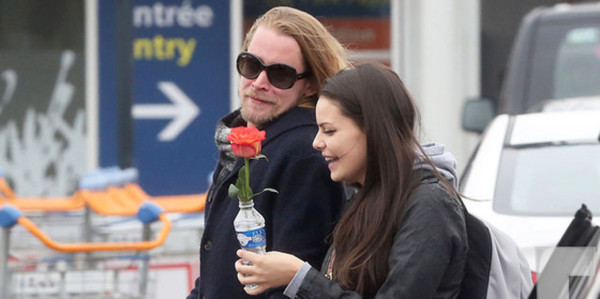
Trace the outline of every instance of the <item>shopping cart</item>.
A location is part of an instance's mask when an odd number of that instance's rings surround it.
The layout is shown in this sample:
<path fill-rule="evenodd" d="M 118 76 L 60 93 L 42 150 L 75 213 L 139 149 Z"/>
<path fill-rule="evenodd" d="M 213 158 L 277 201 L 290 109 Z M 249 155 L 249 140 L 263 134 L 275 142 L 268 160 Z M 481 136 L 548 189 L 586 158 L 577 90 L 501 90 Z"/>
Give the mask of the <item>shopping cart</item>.
<path fill-rule="evenodd" d="M 137 217 L 143 224 L 142 242 L 124 242 L 60 243 L 53 240 L 42 231 L 18 209 L 10 205 L 4 205 L 0 210 L 0 225 L 2 229 L 2 252 L 0 256 L 0 298 L 31 298 L 33 294 L 47 298 L 148 298 L 148 268 L 150 256 L 147 251 L 163 244 L 168 236 L 171 226 L 170 220 L 159 206 L 150 202 L 145 202 L 138 210 Z M 17 223 L 51 249 L 66 254 L 59 256 L 30 259 L 18 259 L 10 256 L 10 231 Z M 162 228 L 155 240 L 150 240 L 151 224 L 158 220 L 162 221 Z M 92 252 L 100 254 L 89 255 Z"/>
<path fill-rule="evenodd" d="M 145 298 L 157 298 L 169 296 L 181 290 L 188 290 L 198 274 L 198 247 L 203 229 L 203 213 L 206 194 L 151 196 L 145 193 L 137 183 L 137 171 L 133 168 L 122 170 L 117 167 L 100 169 L 83 177 L 79 190 L 72 196 L 61 198 L 25 198 L 17 196 L 0 176 L 0 206 L 8 204 L 17 208 L 55 243 L 66 244 L 81 242 L 90 243 L 128 243 L 144 240 L 142 224 L 134 218 L 141 203 L 150 202 L 159 206 L 168 214 L 173 224 L 166 243 L 149 251 L 89 252 L 65 252 L 50 248 L 24 226 L 16 225 L 8 230 L 14 236 L 10 241 L 10 258 L 7 265 L 10 269 L 10 285 L 12 289 L 10 298 L 29 298 L 37 296 L 43 298 L 95 298 L 129 298 L 144 297 L 140 289 L 145 291 Z M 146 288 L 142 287 L 140 271 L 145 267 L 150 272 L 146 276 Z M 158 285 L 152 283 L 157 280 L 164 282 Z M 155 227 L 151 231 L 157 232 L 159 228 Z M 83 283 L 91 285 L 82 287 Z"/>

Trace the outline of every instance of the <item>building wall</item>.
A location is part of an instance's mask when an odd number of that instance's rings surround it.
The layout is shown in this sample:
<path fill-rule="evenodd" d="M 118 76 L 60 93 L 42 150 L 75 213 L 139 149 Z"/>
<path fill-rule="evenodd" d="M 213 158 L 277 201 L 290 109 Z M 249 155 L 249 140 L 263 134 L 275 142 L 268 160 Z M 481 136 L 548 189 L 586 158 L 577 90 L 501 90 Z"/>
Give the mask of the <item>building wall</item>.
<path fill-rule="evenodd" d="M 434 0 L 400 0 L 400 28 L 402 37 L 400 42 L 398 71 L 404 79 L 419 107 L 422 117 L 421 142 L 437 141 L 445 144 L 448 150 L 454 153 L 458 161 L 458 170 L 463 169 L 475 144 L 478 136 L 463 132 L 460 125 L 460 119 L 462 104 L 466 98 L 479 95 L 479 0 L 440 1 Z"/>

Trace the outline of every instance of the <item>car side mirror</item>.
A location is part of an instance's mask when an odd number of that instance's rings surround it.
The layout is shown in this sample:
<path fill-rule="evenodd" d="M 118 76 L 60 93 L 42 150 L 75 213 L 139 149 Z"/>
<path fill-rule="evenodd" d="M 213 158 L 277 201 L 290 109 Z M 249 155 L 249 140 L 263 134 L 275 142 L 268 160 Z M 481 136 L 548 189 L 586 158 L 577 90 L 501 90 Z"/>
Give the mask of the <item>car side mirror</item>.
<path fill-rule="evenodd" d="M 462 126 L 463 130 L 467 131 L 480 133 L 484 131 L 488 124 L 491 122 L 495 115 L 495 110 L 494 103 L 491 99 L 487 98 L 476 98 L 472 99 L 467 99 L 463 106 L 462 117 Z"/>

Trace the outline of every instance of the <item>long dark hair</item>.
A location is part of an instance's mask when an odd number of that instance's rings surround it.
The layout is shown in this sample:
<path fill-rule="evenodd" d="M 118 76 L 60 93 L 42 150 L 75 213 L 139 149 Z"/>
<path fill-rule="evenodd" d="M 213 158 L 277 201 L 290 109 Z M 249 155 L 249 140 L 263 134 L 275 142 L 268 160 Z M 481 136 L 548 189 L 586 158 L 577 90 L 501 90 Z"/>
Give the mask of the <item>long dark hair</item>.
<path fill-rule="evenodd" d="M 410 196 L 420 179 L 412 166 L 418 158 L 416 150 L 423 152 L 416 137 L 415 130 L 420 121 L 419 115 L 415 104 L 398 75 L 383 65 L 371 63 L 359 65 L 355 68 L 342 71 L 327 80 L 320 94 L 337 103 L 343 115 L 352 119 L 365 132 L 367 141 L 367 160 L 365 181 L 336 226 L 333 235 L 333 246 L 335 250 L 335 257 L 333 261 L 333 277 L 343 288 L 355 291 L 367 297 L 373 296 L 385 281 L 388 270 L 388 260 L 394 237 L 409 203 Z"/>

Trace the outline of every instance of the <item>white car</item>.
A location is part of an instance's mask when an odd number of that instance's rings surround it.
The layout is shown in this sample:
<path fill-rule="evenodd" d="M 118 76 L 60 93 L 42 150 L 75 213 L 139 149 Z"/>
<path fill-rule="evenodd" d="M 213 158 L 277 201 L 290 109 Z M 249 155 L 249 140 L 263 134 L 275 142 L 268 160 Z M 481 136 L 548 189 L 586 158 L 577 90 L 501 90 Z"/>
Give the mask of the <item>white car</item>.
<path fill-rule="evenodd" d="M 578 209 L 584 203 L 593 214 L 600 216 L 600 111 L 590 111 L 549 112 L 515 115 L 498 115 L 486 130 L 477 149 L 474 153 L 461 178 L 460 192 L 465 196 L 465 204 L 470 212 L 484 219 L 489 223 L 510 235 L 523 250 L 532 270 L 539 271 L 540 263 L 549 249 L 557 244 Z"/>

